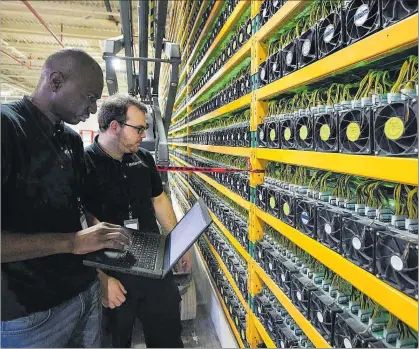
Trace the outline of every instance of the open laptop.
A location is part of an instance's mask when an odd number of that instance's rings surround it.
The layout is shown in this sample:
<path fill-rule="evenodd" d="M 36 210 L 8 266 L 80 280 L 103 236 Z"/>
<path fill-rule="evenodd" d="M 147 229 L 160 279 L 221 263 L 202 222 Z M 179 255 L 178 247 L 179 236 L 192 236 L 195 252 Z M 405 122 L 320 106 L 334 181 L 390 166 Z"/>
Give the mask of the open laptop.
<path fill-rule="evenodd" d="M 184 216 L 172 231 L 167 235 L 140 232 L 134 229 L 122 228 L 131 235 L 131 247 L 126 251 L 106 250 L 102 250 L 91 253 L 85 255 L 83 262 L 86 265 L 106 270 L 110 270 L 158 279 L 162 279 L 166 275 L 211 223 L 212 219 L 206 206 L 202 199 L 199 199 L 189 211 Z"/>

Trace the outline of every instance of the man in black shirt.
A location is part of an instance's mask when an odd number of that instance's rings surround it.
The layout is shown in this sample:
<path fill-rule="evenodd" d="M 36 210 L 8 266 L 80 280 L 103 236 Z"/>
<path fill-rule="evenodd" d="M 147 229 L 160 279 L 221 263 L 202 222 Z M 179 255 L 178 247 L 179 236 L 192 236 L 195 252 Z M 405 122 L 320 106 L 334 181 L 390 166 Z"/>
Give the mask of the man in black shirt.
<path fill-rule="evenodd" d="M 63 123 L 77 124 L 97 111 L 96 101 L 100 98 L 103 87 L 103 74 L 99 65 L 84 51 L 66 48 L 55 53 L 47 59 L 42 69 L 38 86 L 31 96 L 19 101 L 1 106 L 1 189 L 2 193 L 1 216 L 2 221 L 1 264 L 2 289 L 1 330 L 2 347 L 35 347 L 100 346 L 100 313 L 99 288 L 96 273 L 82 264 L 82 255 L 105 247 L 122 249 L 130 242 L 122 233 L 120 226 L 104 223 L 88 228 L 84 214 L 82 184 L 85 173 L 83 146 L 80 136 Z"/>
<path fill-rule="evenodd" d="M 178 224 L 169 199 L 163 191 L 162 183 L 150 152 L 140 148 L 140 143 L 145 136 L 147 108 L 131 96 L 114 96 L 104 101 L 98 115 L 100 132 L 92 145 L 86 148 L 85 153 L 88 173 L 86 183 L 86 204 L 89 211 L 100 221 L 107 221 L 114 224 L 133 224 L 141 231 L 159 233 L 156 217 L 165 233 L 169 232 Z M 143 325 L 144 335 L 147 347 L 184 347 L 181 338 L 180 295 L 171 272 L 164 280 L 159 280 L 113 272 L 100 272 L 102 288 L 102 301 L 105 307 L 110 307 L 104 312 L 109 322 L 109 330 L 113 347 L 130 347 L 133 327 L 136 315 L 138 315 Z M 185 270 L 190 270 L 190 257 L 188 252 L 177 266 Z"/>

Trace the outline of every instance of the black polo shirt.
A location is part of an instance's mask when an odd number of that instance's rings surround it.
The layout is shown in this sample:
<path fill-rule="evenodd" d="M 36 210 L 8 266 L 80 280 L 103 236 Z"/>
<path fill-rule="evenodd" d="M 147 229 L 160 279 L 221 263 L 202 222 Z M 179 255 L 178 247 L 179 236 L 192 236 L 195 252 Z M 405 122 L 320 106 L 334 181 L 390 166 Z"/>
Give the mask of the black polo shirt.
<path fill-rule="evenodd" d="M 146 149 L 141 149 L 135 154 L 125 154 L 121 161 L 114 159 L 101 149 L 98 143 L 98 136 L 96 136 L 94 143 L 85 149 L 85 155 L 87 171 L 85 190 L 86 206 L 89 211 L 100 220 L 119 225 L 124 225 L 125 220 L 138 218 L 139 229 L 146 232 L 158 232 L 158 226 L 156 220 L 152 199 L 160 195 L 163 191 L 162 183 L 151 154 Z"/>
<path fill-rule="evenodd" d="M 32 234 L 41 233 L 73 233 L 81 230 L 79 197 L 83 202 L 82 192 L 85 169 L 82 140 L 76 132 L 64 124 L 55 125 L 34 106 L 27 96 L 23 100 L 1 105 L 1 162 L 2 180 L 1 217 L 2 231 Z M 82 256 L 70 254 L 58 254 L 29 260 L 1 264 L 2 276 L 2 320 L 17 318 L 33 312 L 45 310 L 58 305 L 87 289 L 96 277 L 95 269 L 82 266 Z"/>

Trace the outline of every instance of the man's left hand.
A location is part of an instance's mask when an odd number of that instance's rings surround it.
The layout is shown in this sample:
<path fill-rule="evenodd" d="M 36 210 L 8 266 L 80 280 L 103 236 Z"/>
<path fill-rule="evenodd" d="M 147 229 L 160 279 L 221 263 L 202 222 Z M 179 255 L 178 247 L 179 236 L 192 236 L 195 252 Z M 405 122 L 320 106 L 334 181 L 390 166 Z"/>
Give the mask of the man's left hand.
<path fill-rule="evenodd" d="M 192 256 L 190 251 L 187 251 L 181 258 L 175 267 L 175 273 L 187 273 L 191 271 L 192 263 Z"/>

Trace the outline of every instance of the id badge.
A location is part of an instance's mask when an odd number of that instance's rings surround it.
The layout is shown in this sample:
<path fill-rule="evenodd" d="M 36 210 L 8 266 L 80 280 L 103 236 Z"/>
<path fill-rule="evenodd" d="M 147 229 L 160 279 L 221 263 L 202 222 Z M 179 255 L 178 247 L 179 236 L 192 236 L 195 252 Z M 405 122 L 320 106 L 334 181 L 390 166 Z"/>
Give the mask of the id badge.
<path fill-rule="evenodd" d="M 80 220 L 81 226 L 83 230 L 88 228 L 88 226 L 85 214 L 83 212 L 80 217 Z"/>
<path fill-rule="evenodd" d="M 130 219 L 128 220 L 124 220 L 124 227 L 132 229 L 138 230 L 139 225 L 138 223 L 138 219 Z"/>

